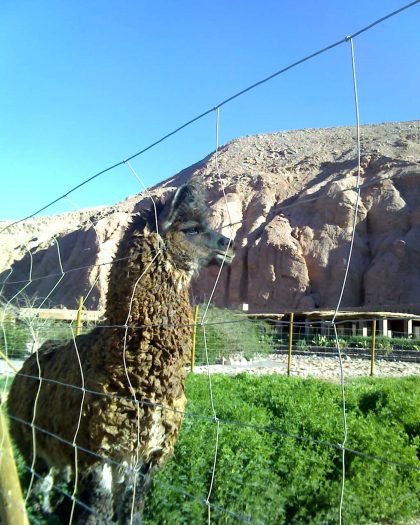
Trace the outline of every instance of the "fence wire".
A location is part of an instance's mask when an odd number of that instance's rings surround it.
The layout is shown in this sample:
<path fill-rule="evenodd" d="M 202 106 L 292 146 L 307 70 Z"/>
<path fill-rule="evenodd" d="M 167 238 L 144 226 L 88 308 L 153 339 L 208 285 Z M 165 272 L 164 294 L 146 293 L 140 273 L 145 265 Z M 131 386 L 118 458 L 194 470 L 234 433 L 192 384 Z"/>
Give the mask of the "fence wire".
<path fill-rule="evenodd" d="M 341 484 L 338 506 L 338 522 L 342 523 L 345 502 L 346 458 L 351 455 L 386 466 L 411 471 L 419 471 L 419 466 L 376 455 L 347 446 L 348 437 L 343 356 L 351 353 L 353 357 L 369 357 L 367 350 L 372 343 L 366 328 L 345 327 L 343 322 L 337 321 L 351 260 L 361 187 L 360 182 L 360 130 L 353 41 L 356 37 L 388 19 L 417 4 L 417 0 L 379 19 L 349 36 L 309 55 L 240 91 L 198 116 L 190 120 L 130 157 L 95 174 L 27 217 L 7 225 L 0 233 L 4 233 L 13 226 L 34 217 L 106 172 L 124 164 L 140 183 L 144 194 L 151 199 L 158 232 L 158 219 L 154 197 L 145 187 L 130 161 L 212 112 L 216 112 L 216 130 L 215 167 L 219 184 L 224 198 L 229 224 L 225 225 L 230 231 L 229 242 L 209 298 L 203 308 L 197 328 L 196 364 L 204 366 L 207 372 L 208 390 L 211 411 L 210 415 L 179 411 L 183 418 L 198 422 L 207 422 L 214 430 L 214 438 L 206 453 L 212 456 L 207 485 L 201 495 L 159 480 L 154 481 L 159 485 L 201 505 L 207 512 L 208 524 L 218 515 L 240 522 L 260 523 L 252 516 L 234 511 L 213 500 L 217 482 L 220 440 L 224 428 L 239 427 L 292 440 L 303 447 L 308 444 L 334 450 L 341 453 Z M 258 320 L 240 318 L 216 319 L 211 304 L 234 234 L 234 229 L 218 161 L 219 142 L 220 108 L 237 98 L 293 68 L 344 43 L 350 43 L 357 124 L 357 153 L 358 175 L 355 190 L 357 194 L 349 256 L 340 294 L 335 311 L 330 321 L 303 322 L 296 322 L 291 346 L 295 354 L 316 355 L 324 354 L 338 357 L 341 394 L 343 435 L 339 443 L 327 441 L 300 434 L 295 434 L 241 420 L 230 420 L 219 416 L 218 407 L 224 401 L 215 397 L 211 366 L 240 360 L 272 359 L 284 353 L 287 346 L 288 322 L 270 319 Z M 110 457 L 106 457 L 77 443 L 86 395 L 116 397 L 135 405 L 137 418 L 136 461 L 129 467 L 135 480 L 140 475 L 140 406 L 147 405 L 164 410 L 177 411 L 170 407 L 139 398 L 131 381 L 125 358 L 129 331 L 133 329 L 130 323 L 134 295 L 144 276 L 166 247 L 157 245 L 154 258 L 137 280 L 133 288 L 125 324 L 120 326 L 94 325 L 84 327 L 85 334 L 94 329 L 104 330 L 120 328 L 124 346 L 122 358 L 131 397 L 118 396 L 85 388 L 85 375 L 74 330 L 74 319 L 70 324 L 45 322 L 37 315 L 69 272 L 81 271 L 96 266 L 111 265 L 126 258 L 98 264 L 66 269 L 63 263 L 58 239 L 54 238 L 60 272 L 33 277 L 33 252 L 28 246 L 27 251 L 30 262 L 27 279 L 14 280 L 12 269 L 1 284 L 2 294 L 7 286 L 21 285 L 4 304 L 0 314 L 3 341 L 1 349 L 7 360 L 21 360 L 34 353 L 37 357 L 38 375 L 21 374 L 38 384 L 32 419 L 27 421 L 10 414 L 10 418 L 30 428 L 32 435 L 32 463 L 24 466 L 30 477 L 25 502 L 29 502 L 36 482 L 44 477 L 36 471 L 37 441 L 39 435 L 49 436 L 74 450 L 74 483 L 70 492 L 54 485 L 53 489 L 71 501 L 70 524 L 77 505 L 92 513 L 97 512 L 77 498 L 79 476 L 78 451 L 92 456 L 105 464 L 117 463 Z M 78 413 L 78 419 L 73 439 L 69 440 L 36 424 L 39 394 L 44 383 L 53 383 L 83 393 Z M 81 386 L 43 377 L 38 352 L 44 341 L 51 339 L 72 340 L 80 369 Z M 416 351 L 418 341 L 414 338 L 397 340 L 395 331 L 391 339 L 388 333 L 378 340 L 377 357 L 389 358 L 391 354 L 418 363 L 416 355 L 406 355 L 408 351 Z M 25 292 L 36 279 L 56 279 L 46 296 L 37 303 L 35 310 L 25 319 L 17 319 L 16 306 L 25 296 Z M 10 372 L 6 371 L 2 398 L 6 399 Z M 133 523 L 136 493 L 134 489 L 131 507 L 131 521 Z M 172 330 L 180 326 L 169 322 L 162 329 Z M 99 241 L 94 222 L 89 222 Z M 86 295 L 85 301 L 96 284 L 96 280 Z M 145 326 L 136 326 L 135 330 L 142 330 Z"/>
<path fill-rule="evenodd" d="M 140 156 L 201 119 L 249 92 L 268 82 L 294 68 L 340 45 L 347 43 L 349 39 L 353 39 L 370 30 L 389 19 L 418 4 L 420 0 L 415 0 L 388 14 L 378 19 L 357 31 L 346 37 L 306 56 L 303 58 L 279 70 L 232 95 L 209 109 L 186 122 L 136 153 L 123 160 L 116 163 L 100 171 L 69 190 L 64 194 L 58 197 L 33 213 L 4 227 L 0 232 L 0 234 L 14 225 L 32 218 L 50 207 L 61 200 L 67 198 L 70 194 L 104 174 Z"/>

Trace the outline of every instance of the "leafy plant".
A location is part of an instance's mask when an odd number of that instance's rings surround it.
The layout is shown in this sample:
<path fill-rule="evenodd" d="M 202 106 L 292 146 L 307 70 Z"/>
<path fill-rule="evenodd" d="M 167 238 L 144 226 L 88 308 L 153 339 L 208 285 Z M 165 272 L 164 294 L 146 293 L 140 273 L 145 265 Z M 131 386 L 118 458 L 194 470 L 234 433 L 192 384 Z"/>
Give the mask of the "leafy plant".
<path fill-rule="evenodd" d="M 302 525 L 309 523 L 316 525 L 336 523 L 342 478 L 341 451 L 333 445 L 343 440 L 343 428 L 340 386 L 321 381 L 277 376 L 255 376 L 244 374 L 235 377 L 212 375 L 213 398 L 219 420 L 219 433 L 216 468 L 210 500 L 212 523 L 231 524 L 249 518 L 253 523 Z M 404 464 L 417 466 L 420 449 L 420 400 L 418 394 L 420 378 L 400 379 L 354 379 L 346 385 L 348 448 L 365 452 L 368 457 L 345 453 L 346 473 L 343 522 L 363 524 L 407 522 L 420 514 L 420 500 L 414 496 L 420 492 L 420 480 L 416 471 L 377 461 L 371 455 Z M 212 478 L 217 426 L 213 418 L 207 377 L 190 374 L 187 381 L 187 411 L 173 458 L 156 474 L 145 510 L 145 525 L 207 523 L 207 507 L 205 503 Z M 43 517 L 40 511 L 40 496 L 35 493 L 28 504 L 31 521 L 45 525 L 59 524 L 57 516 Z M 17 453 L 19 471 L 25 488 L 29 482 L 28 470 Z M 57 503 L 63 497 L 59 491 L 54 490 Z M 63 485 L 61 489 L 71 493 L 71 489 Z"/>
<path fill-rule="evenodd" d="M 224 358 L 228 358 L 236 355 L 250 359 L 257 356 L 266 355 L 274 351 L 273 343 L 275 336 L 275 328 L 266 321 L 252 320 L 239 313 L 214 307 L 210 307 L 207 312 L 205 328 L 198 326 L 196 333 L 196 364 L 205 364 L 206 360 L 205 353 L 206 345 L 210 364 L 213 364 Z M 199 320 L 202 316 L 205 308 L 201 307 L 199 311 Z"/>
<path fill-rule="evenodd" d="M 296 346 L 299 351 L 308 351 L 310 348 L 310 346 L 305 338 L 300 338 L 302 339 L 298 339 Z"/>
<path fill-rule="evenodd" d="M 392 350 L 393 349 L 392 340 L 388 337 L 382 336 L 380 336 L 376 338 L 376 344 L 378 349 L 382 350 L 385 354 L 389 354 Z"/>
<path fill-rule="evenodd" d="M 313 338 L 311 342 L 314 346 L 324 347 L 328 347 L 331 346 L 331 341 L 327 336 L 319 334 L 316 334 Z"/>
<path fill-rule="evenodd" d="M 338 505 L 341 482 L 341 451 L 324 443 L 339 443 L 343 436 L 340 387 L 326 382 L 276 376 L 257 377 L 243 374 L 235 377 L 212 375 L 213 396 L 220 423 L 217 463 L 211 501 L 215 506 L 212 511 L 212 523 L 237 523 L 237 517 L 249 517 L 252 522 L 271 524 L 332 524 L 337 522 Z M 146 524 L 151 525 L 164 524 L 205 523 L 208 509 L 204 503 L 210 484 L 213 464 L 216 426 L 211 415 L 207 377 L 190 375 L 187 385 L 188 410 L 176 448 L 175 456 L 155 478 L 152 494 L 146 505 Z M 349 383 L 346 388 L 348 435 L 348 447 L 401 463 L 418 465 L 417 455 L 420 442 L 420 401 L 416 395 L 420 382 L 418 378 L 395 380 L 361 379 Z M 410 518 L 420 514 L 420 503 L 414 494 L 420 490 L 420 481 L 416 472 L 348 453 L 346 457 L 346 477 L 343 522 L 364 524 Z"/>

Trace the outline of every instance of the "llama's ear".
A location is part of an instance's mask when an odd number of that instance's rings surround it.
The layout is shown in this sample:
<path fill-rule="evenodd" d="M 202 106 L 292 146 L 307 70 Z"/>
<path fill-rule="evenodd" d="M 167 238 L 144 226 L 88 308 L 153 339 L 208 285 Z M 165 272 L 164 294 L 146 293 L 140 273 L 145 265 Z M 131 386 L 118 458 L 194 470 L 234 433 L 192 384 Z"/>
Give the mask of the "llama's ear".
<path fill-rule="evenodd" d="M 181 211 L 193 201 L 193 197 L 191 189 L 188 185 L 183 185 L 177 189 L 171 199 L 165 204 L 163 209 L 159 216 L 159 230 L 163 233 L 169 229 L 173 224 L 179 215 Z"/>

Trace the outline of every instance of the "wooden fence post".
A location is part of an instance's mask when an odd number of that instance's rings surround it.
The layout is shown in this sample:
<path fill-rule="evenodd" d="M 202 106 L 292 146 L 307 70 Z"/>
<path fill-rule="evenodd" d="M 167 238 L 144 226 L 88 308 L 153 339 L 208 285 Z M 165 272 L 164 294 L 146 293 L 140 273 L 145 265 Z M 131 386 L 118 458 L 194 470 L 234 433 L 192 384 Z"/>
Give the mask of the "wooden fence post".
<path fill-rule="evenodd" d="M 3 445 L 0 454 L 0 516 L 4 525 L 29 525 L 29 521 L 27 515 L 14 457 L 6 419 L 2 410 L 0 407 L 0 441 Z"/>
<path fill-rule="evenodd" d="M 372 335 L 371 354 L 371 363 L 370 376 L 374 376 L 374 367 L 375 355 L 376 335 L 376 320 L 375 318 L 372 322 Z"/>
<path fill-rule="evenodd" d="M 197 304 L 194 308 L 194 313 L 193 320 L 194 318 L 193 333 L 192 349 L 191 358 L 191 372 L 194 372 L 195 363 L 196 343 L 197 322 L 198 320 L 199 308 Z"/>
<path fill-rule="evenodd" d="M 77 336 L 80 335 L 82 323 L 81 319 L 82 315 L 83 303 L 83 296 L 80 296 L 79 298 L 79 302 L 77 314 L 76 323 L 76 331 L 75 335 Z"/>
<path fill-rule="evenodd" d="M 288 354 L 287 371 L 287 375 L 290 376 L 291 362 L 292 349 L 293 337 L 293 328 L 294 314 L 292 311 L 290 315 L 289 330 L 289 337 Z"/>

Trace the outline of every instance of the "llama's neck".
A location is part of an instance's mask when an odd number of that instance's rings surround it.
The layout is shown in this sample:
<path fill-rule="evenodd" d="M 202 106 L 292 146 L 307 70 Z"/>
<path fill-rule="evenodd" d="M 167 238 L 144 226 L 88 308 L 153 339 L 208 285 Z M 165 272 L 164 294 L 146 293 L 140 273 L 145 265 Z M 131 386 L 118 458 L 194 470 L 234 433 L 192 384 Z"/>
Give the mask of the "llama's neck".
<path fill-rule="evenodd" d="M 192 343 L 192 314 L 189 298 L 189 287 L 190 277 L 186 272 L 175 269 L 170 256 L 163 247 L 158 249 L 158 235 L 146 232 L 142 234 L 126 235 L 120 244 L 117 254 L 118 261 L 112 267 L 107 298 L 107 323 L 118 327 L 105 332 L 110 339 L 102 344 L 97 345 L 97 359 L 102 370 L 111 369 L 114 384 L 120 383 L 126 384 L 127 374 L 139 398 L 168 403 L 184 399 L 185 366 L 190 359 Z M 109 351 L 104 353 L 104 345 Z M 178 409 L 183 407 L 182 402 Z"/>
<path fill-rule="evenodd" d="M 189 295 L 189 286 L 191 276 L 184 271 L 175 269 L 156 233 L 150 233 L 146 231 L 140 235 L 128 231 L 121 242 L 116 256 L 117 261 L 111 268 L 107 297 L 106 316 L 107 323 L 111 325 L 152 326 L 189 323 L 190 316 Z"/>

